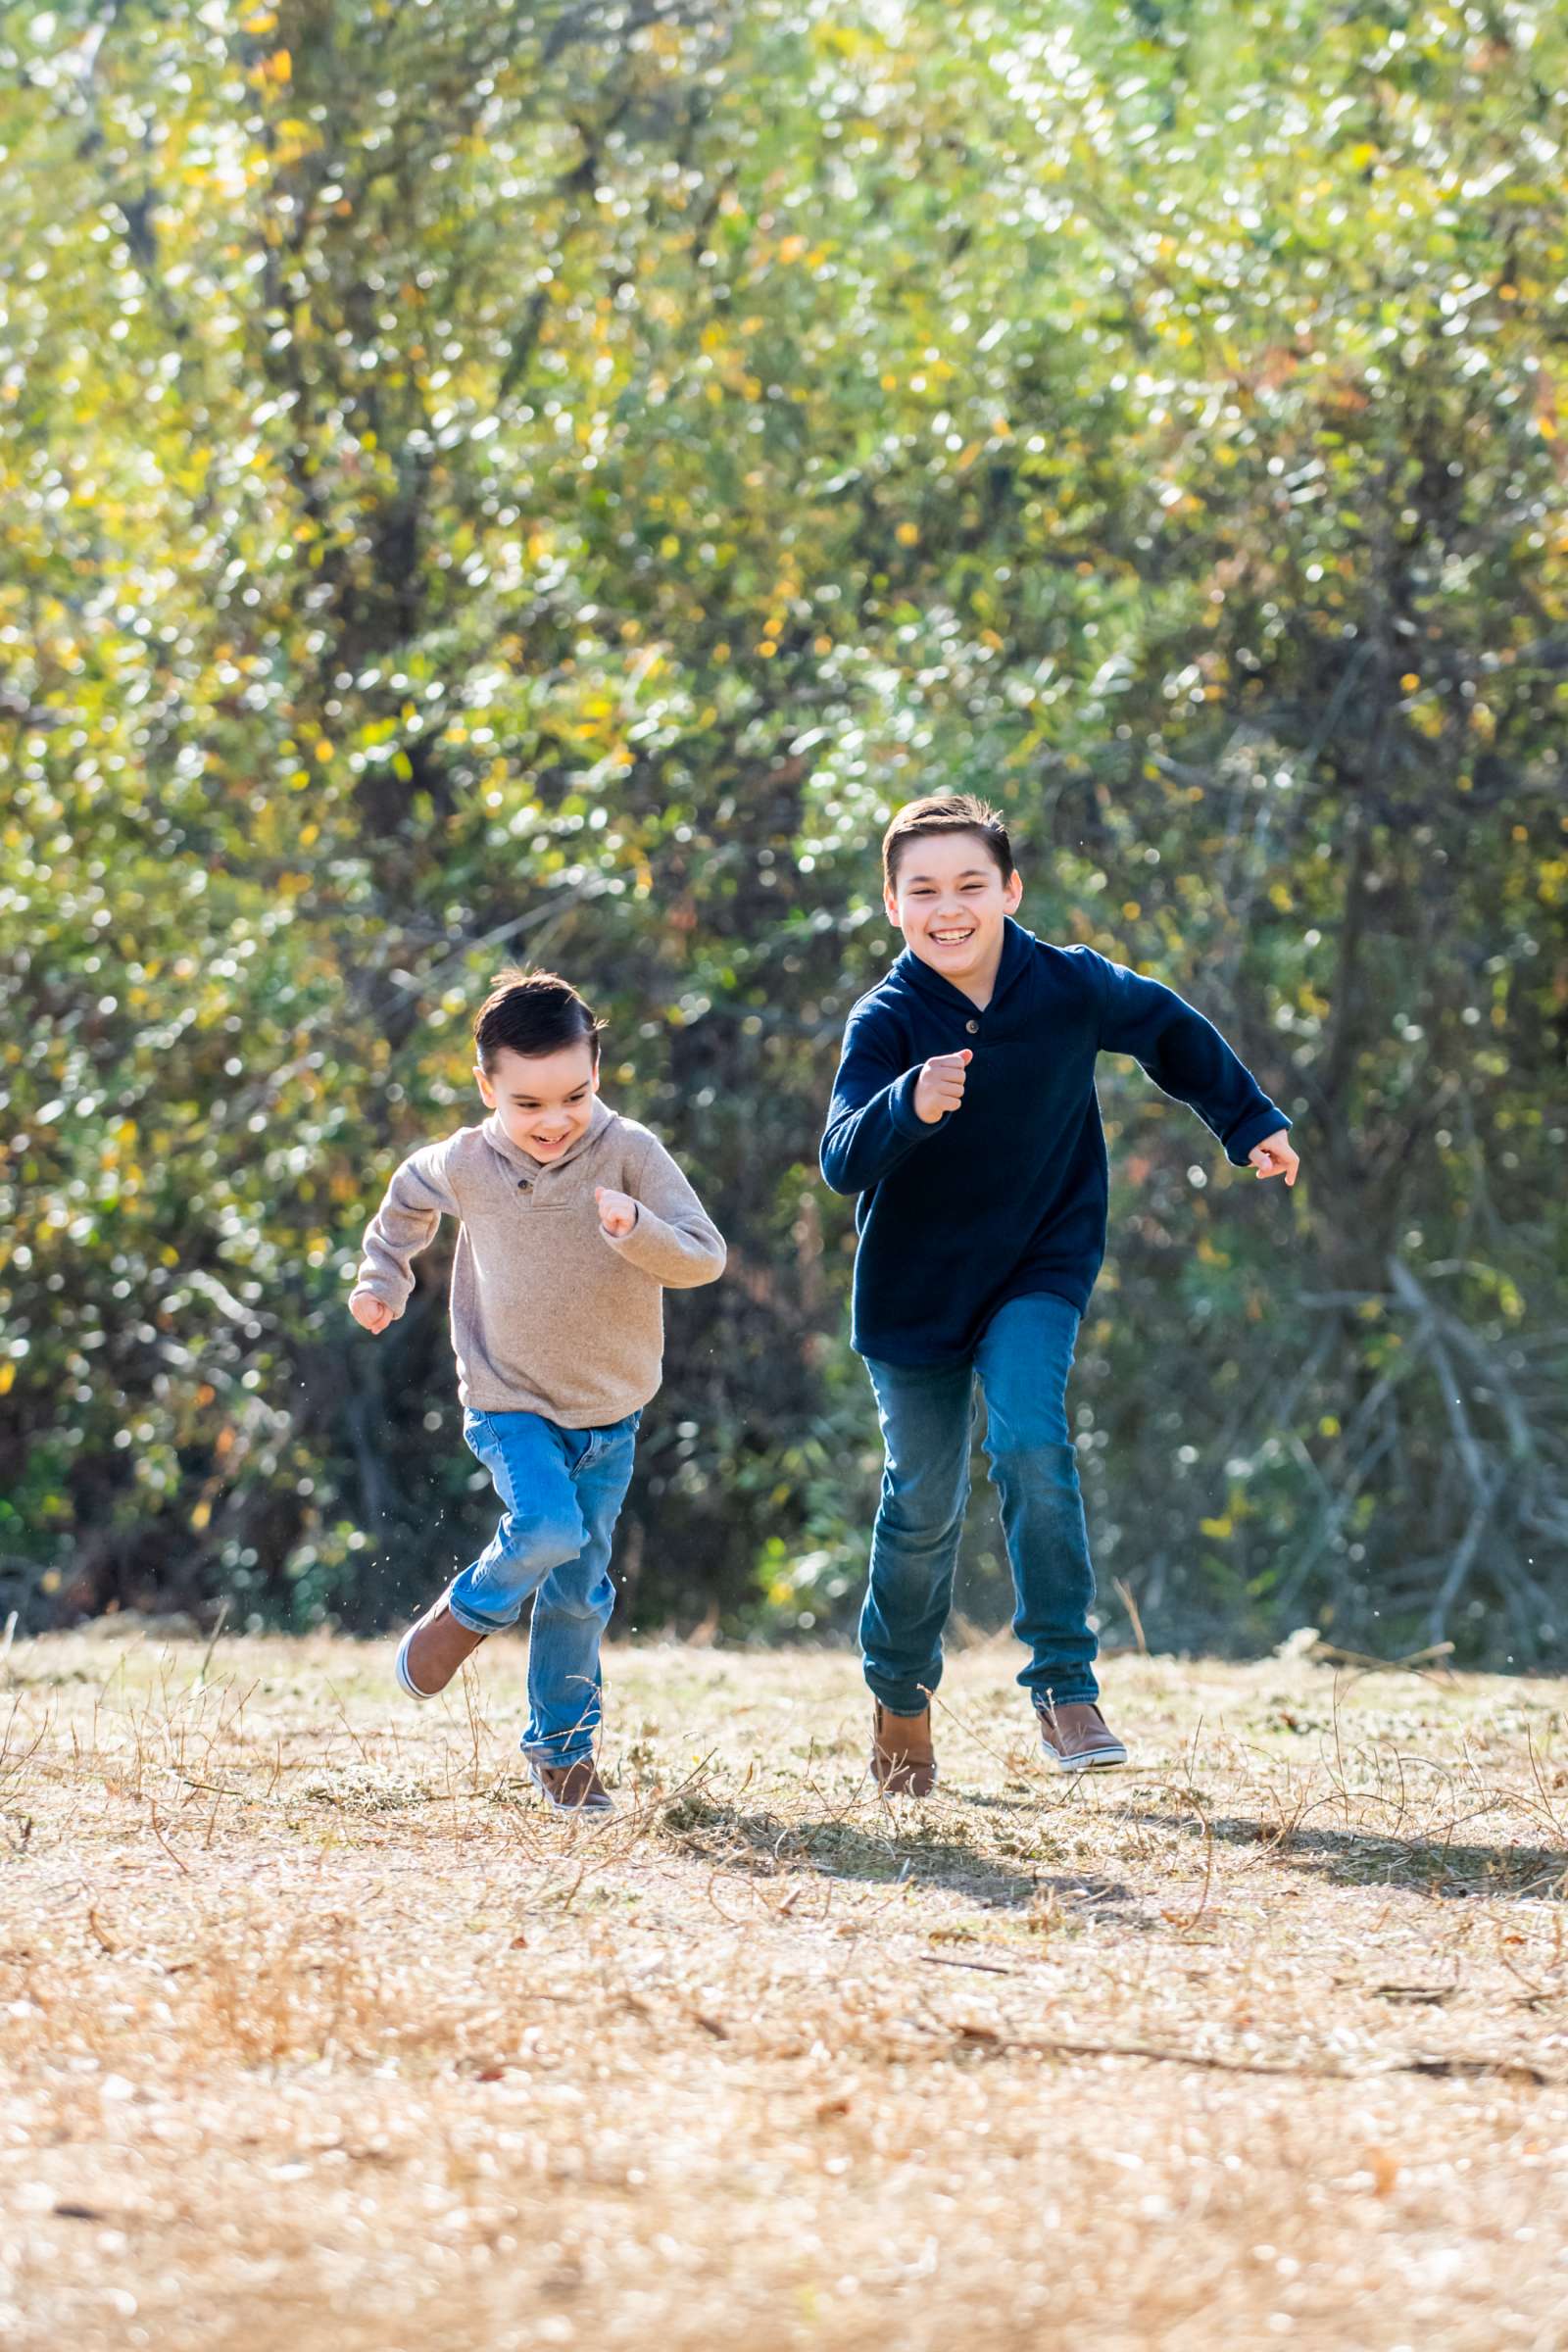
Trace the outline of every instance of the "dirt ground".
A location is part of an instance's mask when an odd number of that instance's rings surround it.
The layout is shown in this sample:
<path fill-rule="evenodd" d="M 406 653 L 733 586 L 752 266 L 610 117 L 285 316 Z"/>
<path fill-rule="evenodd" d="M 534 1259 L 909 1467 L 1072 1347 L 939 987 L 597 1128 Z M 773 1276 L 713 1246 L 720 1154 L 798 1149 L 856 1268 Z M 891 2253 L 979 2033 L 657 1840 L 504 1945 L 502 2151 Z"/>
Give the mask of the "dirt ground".
<path fill-rule="evenodd" d="M 533 2346 L 841 2348 L 1308 2346 L 1379 2352 L 1568 2347 L 1568 1684 L 1356 1670 L 1297 1655 L 1248 1667 L 1123 1657 L 1105 1669 L 1106 1708 L 1134 1750 L 1129 1770 L 1072 1782 L 1044 1774 L 1005 1643 L 959 1653 L 939 1695 L 940 1791 L 924 1804 L 880 1801 L 863 1773 L 867 1705 L 851 1656 L 641 1647 L 612 1651 L 606 1755 L 620 1810 L 601 1825 L 549 1816 L 520 1775 L 521 1644 L 494 1642 L 447 1698 L 417 1710 L 394 1690 L 389 1644 L 245 1639 L 205 1645 L 114 1620 L 102 1631 L 17 1642 L 0 1672 L 0 2335 L 20 2347 L 230 2352 L 532 2352 Z"/>

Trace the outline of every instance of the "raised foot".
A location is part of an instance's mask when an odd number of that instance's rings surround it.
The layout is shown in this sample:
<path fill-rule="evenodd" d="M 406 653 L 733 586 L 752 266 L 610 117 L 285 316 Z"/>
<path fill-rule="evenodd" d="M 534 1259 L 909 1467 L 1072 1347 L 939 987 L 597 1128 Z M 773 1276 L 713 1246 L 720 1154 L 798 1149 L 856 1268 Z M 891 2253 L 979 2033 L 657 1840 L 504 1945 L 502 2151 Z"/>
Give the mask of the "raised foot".
<path fill-rule="evenodd" d="M 463 1626 L 452 1616 L 447 1595 L 443 1594 L 406 1634 L 397 1653 L 395 1671 L 398 1682 L 407 1693 L 417 1700 L 433 1697 L 445 1689 L 469 1655 L 488 1638 Z"/>
<path fill-rule="evenodd" d="M 1071 1772 L 1118 1766 L 1127 1763 L 1127 1751 L 1121 1740 L 1109 1730 L 1098 1705 L 1092 1702 L 1066 1702 L 1059 1704 L 1036 1699 L 1034 1703 L 1045 1759 L 1054 1770 Z"/>

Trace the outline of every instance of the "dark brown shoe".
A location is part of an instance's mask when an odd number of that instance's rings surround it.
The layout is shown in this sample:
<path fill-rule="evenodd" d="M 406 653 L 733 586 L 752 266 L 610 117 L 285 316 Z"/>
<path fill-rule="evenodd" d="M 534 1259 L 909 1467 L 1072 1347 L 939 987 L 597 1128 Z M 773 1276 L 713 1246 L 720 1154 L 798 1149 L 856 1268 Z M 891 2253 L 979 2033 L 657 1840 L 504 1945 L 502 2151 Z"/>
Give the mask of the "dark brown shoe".
<path fill-rule="evenodd" d="M 613 1799 L 601 1781 L 593 1757 L 587 1756 L 564 1765 L 551 1765 L 528 1757 L 529 1771 L 552 1808 L 564 1812 L 603 1814 L 613 1811 Z"/>
<path fill-rule="evenodd" d="M 1108 1729 L 1098 1705 L 1092 1702 L 1064 1702 L 1059 1705 L 1038 1699 L 1034 1702 L 1044 1753 L 1049 1764 L 1057 1771 L 1070 1772 L 1122 1765 L 1128 1761 L 1126 1747 Z"/>
<path fill-rule="evenodd" d="M 405 1636 L 397 1653 L 395 1672 L 401 1687 L 416 1699 L 431 1698 L 444 1690 L 468 1657 L 487 1637 L 463 1627 L 452 1615 L 445 1592 Z"/>
<path fill-rule="evenodd" d="M 873 1712 L 873 1733 L 870 1767 L 877 1784 L 886 1794 L 905 1793 L 919 1797 L 929 1794 L 937 1783 L 938 1771 L 934 1755 L 929 1705 L 915 1716 L 897 1715 L 875 1701 Z"/>

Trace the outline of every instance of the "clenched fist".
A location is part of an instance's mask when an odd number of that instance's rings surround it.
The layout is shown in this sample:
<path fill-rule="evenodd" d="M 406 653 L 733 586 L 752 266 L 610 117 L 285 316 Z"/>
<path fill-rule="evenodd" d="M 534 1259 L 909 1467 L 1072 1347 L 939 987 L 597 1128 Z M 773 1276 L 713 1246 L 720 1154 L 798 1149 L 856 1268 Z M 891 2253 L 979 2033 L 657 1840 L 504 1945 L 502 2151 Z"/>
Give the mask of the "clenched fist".
<path fill-rule="evenodd" d="M 1287 1130 L 1281 1130 L 1250 1149 L 1249 1159 L 1262 1181 L 1283 1174 L 1288 1188 L 1294 1186 L 1298 1166 L 1298 1156 L 1290 1144 Z"/>
<path fill-rule="evenodd" d="M 353 1295 L 349 1301 L 349 1310 L 356 1321 L 372 1334 L 377 1334 L 384 1330 L 394 1318 L 391 1308 L 382 1300 L 368 1293 Z"/>
<path fill-rule="evenodd" d="M 637 1219 L 637 1202 L 633 1198 L 613 1188 L 597 1187 L 595 1193 L 602 1229 L 609 1238 L 622 1238 L 631 1231 Z"/>
<path fill-rule="evenodd" d="M 963 1096 L 967 1066 L 973 1057 L 971 1050 L 965 1049 L 959 1052 L 930 1058 L 923 1063 L 914 1092 L 913 1104 L 917 1116 L 925 1123 L 934 1124 L 960 1105 Z"/>

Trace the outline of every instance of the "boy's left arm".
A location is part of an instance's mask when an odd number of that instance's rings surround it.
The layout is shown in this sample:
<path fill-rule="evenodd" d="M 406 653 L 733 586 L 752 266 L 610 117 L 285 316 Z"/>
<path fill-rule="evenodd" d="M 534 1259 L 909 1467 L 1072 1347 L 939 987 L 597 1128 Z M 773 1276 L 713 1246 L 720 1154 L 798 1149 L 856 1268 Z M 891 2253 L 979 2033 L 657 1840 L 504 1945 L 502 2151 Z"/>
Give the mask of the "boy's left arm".
<path fill-rule="evenodd" d="M 633 1193 L 599 1186 L 596 1197 L 604 1238 L 619 1254 L 668 1288 L 698 1287 L 715 1280 L 725 1270 L 726 1247 L 684 1174 L 657 1138 L 652 1137 L 630 1181 Z"/>
<path fill-rule="evenodd" d="M 1133 1055 L 1163 1091 L 1192 1107 L 1221 1142 L 1233 1165 L 1253 1165 L 1261 1179 L 1284 1173 L 1288 1186 L 1294 1184 L 1298 1159 L 1289 1141 L 1290 1119 L 1263 1092 L 1220 1033 L 1174 990 L 1101 956 L 1095 956 L 1102 986 L 1100 1049 Z"/>

